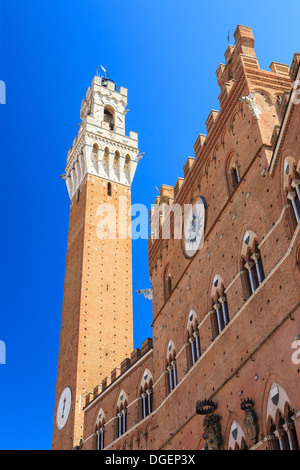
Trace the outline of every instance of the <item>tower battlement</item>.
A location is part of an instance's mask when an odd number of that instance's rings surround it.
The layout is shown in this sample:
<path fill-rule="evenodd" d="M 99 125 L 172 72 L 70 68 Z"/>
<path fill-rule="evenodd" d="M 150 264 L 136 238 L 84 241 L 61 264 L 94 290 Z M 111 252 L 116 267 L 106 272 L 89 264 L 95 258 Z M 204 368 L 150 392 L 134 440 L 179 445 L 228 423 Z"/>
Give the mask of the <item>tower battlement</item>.
<path fill-rule="evenodd" d="M 82 101 L 80 112 L 81 123 L 79 125 L 78 137 L 74 138 L 72 146 L 68 151 L 66 168 L 63 177 L 66 183 L 71 200 L 87 174 L 95 175 L 115 183 L 119 183 L 130 187 L 137 167 L 139 150 L 138 145 L 138 134 L 130 131 L 129 136 L 125 136 L 125 117 L 127 113 L 127 89 L 123 87 L 117 88 L 116 84 L 108 78 L 95 76 L 91 86 L 87 89 L 86 96 Z"/>

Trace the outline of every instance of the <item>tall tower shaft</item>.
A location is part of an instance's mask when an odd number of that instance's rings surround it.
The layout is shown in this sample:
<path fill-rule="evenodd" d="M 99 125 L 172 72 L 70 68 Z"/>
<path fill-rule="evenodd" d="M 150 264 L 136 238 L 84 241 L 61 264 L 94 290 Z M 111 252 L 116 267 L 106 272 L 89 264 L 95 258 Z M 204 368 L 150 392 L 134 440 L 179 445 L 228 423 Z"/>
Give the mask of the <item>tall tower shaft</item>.
<path fill-rule="evenodd" d="M 53 439 L 53 449 L 72 449 L 82 439 L 84 396 L 100 383 L 133 349 L 132 298 L 132 268 L 131 239 L 127 232 L 130 224 L 131 185 L 137 164 L 138 148 L 137 134 L 133 132 L 125 137 L 125 120 L 127 100 L 127 90 L 121 86 L 119 91 L 111 80 L 95 76 L 82 102 L 80 114 L 81 122 L 78 135 L 68 153 L 66 169 L 64 175 L 71 202 L 65 276 L 56 391 Z"/>

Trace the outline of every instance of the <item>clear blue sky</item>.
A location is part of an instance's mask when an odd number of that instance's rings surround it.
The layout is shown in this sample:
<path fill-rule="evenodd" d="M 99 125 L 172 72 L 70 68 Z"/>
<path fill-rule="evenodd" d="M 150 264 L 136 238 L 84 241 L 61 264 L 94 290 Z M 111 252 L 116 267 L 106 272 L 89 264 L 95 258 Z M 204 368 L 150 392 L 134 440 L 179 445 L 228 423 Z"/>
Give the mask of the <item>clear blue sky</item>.
<path fill-rule="evenodd" d="M 128 88 L 129 98 L 126 131 L 139 132 L 139 148 L 145 154 L 139 165 L 132 188 L 133 202 L 145 203 L 149 209 L 157 193 L 155 186 L 175 183 L 188 156 L 193 156 L 193 145 L 199 133 L 206 133 L 205 122 L 211 109 L 219 109 L 218 100 L 219 91 L 215 74 L 218 64 L 224 61 L 228 30 L 230 34 L 230 43 L 234 44 L 233 33 L 238 23 L 253 27 L 260 66 L 267 69 L 272 60 L 290 64 L 294 52 L 300 52 L 299 20 L 300 14 L 299 0 L 253 2 L 227 1 L 202 2 L 198 0 L 85 0 L 19 1 L 0 2 L 0 79 L 5 81 L 7 88 L 7 105 L 0 105 L 1 143 L 1 211 L 2 215 L 1 246 L 1 306 L 0 339 L 5 341 L 7 348 L 7 365 L 0 365 L 0 449 L 49 449 L 51 445 L 55 388 L 69 211 L 69 199 L 65 185 L 59 177 L 64 171 L 67 153 L 78 130 L 80 104 L 98 66 L 104 64 L 118 85 Z M 145 337 L 151 336 L 151 302 L 134 293 L 134 346 L 139 347 Z M 133 290 L 149 286 L 147 260 L 147 241 L 133 241 Z"/>

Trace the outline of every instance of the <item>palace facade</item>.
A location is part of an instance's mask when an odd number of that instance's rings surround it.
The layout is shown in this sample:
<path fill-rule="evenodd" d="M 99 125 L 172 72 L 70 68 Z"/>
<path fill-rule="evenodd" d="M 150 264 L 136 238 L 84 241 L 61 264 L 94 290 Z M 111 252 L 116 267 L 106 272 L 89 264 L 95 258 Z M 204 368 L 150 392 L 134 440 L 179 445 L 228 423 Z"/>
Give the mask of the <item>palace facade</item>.
<path fill-rule="evenodd" d="M 65 178 L 71 199 L 70 220 L 53 436 L 53 449 L 112 450 L 142 450 L 251 449 L 256 450 L 299 449 L 300 435 L 300 168 L 300 54 L 295 54 L 291 66 L 272 61 L 269 71 L 261 70 L 254 49 L 254 38 L 251 28 L 239 25 L 235 32 L 235 46 L 229 46 L 225 54 L 225 64 L 220 64 L 216 73 L 220 91 L 220 111 L 210 111 L 206 123 L 207 135 L 199 135 L 194 145 L 195 157 L 188 157 L 183 167 L 183 178 L 178 178 L 174 186 L 163 185 L 151 211 L 152 221 L 158 210 L 159 227 L 152 227 L 148 242 L 149 268 L 153 301 L 153 338 L 147 338 L 138 349 L 133 350 L 132 328 L 131 241 L 125 237 L 100 239 L 97 235 L 98 206 L 103 203 L 115 204 L 118 219 L 120 195 L 130 202 L 130 187 L 139 158 L 137 134 L 133 132 L 125 137 L 127 91 L 106 78 L 95 77 L 81 108 L 82 124 L 68 156 Z M 177 237 L 178 213 L 173 208 L 191 205 L 190 229 L 181 231 L 182 237 Z M 170 237 L 165 236 L 170 221 Z"/>

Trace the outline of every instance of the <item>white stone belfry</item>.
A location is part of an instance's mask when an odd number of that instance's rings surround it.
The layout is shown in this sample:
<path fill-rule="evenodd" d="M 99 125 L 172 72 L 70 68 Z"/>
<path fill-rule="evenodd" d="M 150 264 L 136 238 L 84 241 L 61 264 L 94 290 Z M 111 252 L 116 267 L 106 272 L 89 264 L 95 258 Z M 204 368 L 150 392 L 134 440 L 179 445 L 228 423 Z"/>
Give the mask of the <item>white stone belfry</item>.
<path fill-rule="evenodd" d="M 72 198 L 87 174 L 95 175 L 115 183 L 119 183 L 130 187 L 139 161 L 138 134 L 130 131 L 129 136 L 125 136 L 125 121 L 127 101 L 127 89 L 121 87 L 117 90 L 116 84 L 108 78 L 95 76 L 81 104 L 80 116 L 81 120 L 78 136 L 73 140 L 73 144 L 68 153 L 65 174 L 61 176 L 66 182 L 70 198 Z"/>

